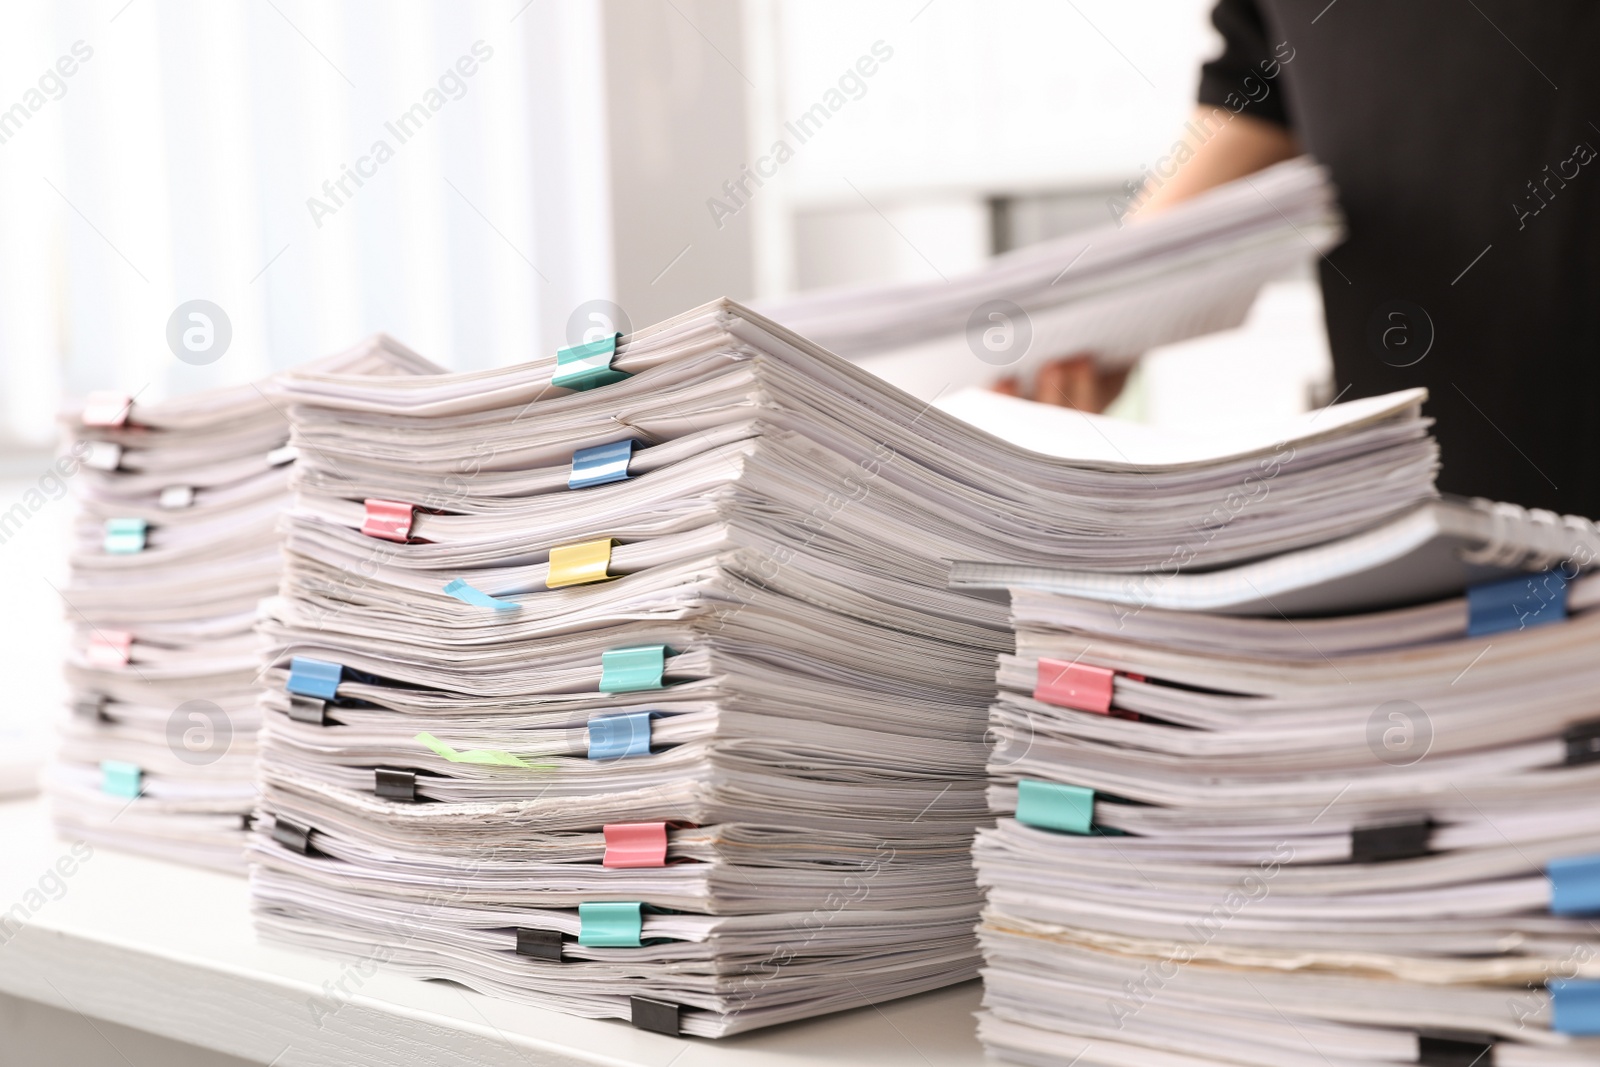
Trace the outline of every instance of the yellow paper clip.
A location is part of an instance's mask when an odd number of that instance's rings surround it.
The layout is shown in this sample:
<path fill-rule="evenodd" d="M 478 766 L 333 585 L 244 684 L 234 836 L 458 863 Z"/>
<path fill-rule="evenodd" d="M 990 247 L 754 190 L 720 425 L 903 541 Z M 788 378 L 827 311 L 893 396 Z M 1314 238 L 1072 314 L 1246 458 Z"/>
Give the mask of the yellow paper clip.
<path fill-rule="evenodd" d="M 589 542 L 552 548 L 550 553 L 547 582 L 549 588 L 591 583 L 606 580 L 611 577 L 608 573 L 613 540 L 608 538 Z"/>

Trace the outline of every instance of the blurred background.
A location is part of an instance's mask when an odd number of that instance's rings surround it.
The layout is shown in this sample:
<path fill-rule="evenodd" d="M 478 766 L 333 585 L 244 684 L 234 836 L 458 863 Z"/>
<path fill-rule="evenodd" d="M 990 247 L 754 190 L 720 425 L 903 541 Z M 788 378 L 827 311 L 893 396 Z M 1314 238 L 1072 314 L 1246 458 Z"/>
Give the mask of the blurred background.
<path fill-rule="evenodd" d="M 845 283 L 951 277 L 1011 248 L 1111 221 L 1105 202 L 1171 143 L 1194 98 L 1198 64 L 1216 48 L 1205 0 L 483 0 L 476 2 L 273 0 L 11 0 L 0 11 L 0 509 L 15 518 L 0 529 L 0 669 L 56 661 L 63 544 L 72 509 L 54 494 L 15 521 L 56 446 L 55 414 L 64 397 L 102 388 L 150 399 L 252 380 L 384 330 L 444 365 L 466 370 L 547 356 L 591 330 L 642 326 L 720 295 L 751 301 Z M 1152 353 L 1113 413 L 1162 425 L 1203 426 L 1249 409 L 1264 419 L 1308 408 L 1329 375 L 1316 289 L 1307 277 L 1268 286 L 1244 328 Z M 180 304 L 211 302 L 232 335 L 221 359 L 199 366 L 175 358 L 167 334 Z M 33 690 L 0 712 L 0 739 L 12 753 L 40 746 L 57 700 Z M 847 101 L 763 178 L 751 170 L 812 106 L 842 87 Z M 844 80 L 866 56 L 874 73 Z"/>

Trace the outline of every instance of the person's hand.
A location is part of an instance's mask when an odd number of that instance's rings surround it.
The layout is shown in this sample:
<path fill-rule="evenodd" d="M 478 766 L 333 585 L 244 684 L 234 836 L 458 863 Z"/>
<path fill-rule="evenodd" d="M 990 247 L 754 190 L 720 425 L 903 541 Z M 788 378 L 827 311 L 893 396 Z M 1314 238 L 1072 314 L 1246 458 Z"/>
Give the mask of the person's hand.
<path fill-rule="evenodd" d="M 1039 402 L 1069 407 L 1092 413 L 1101 413 L 1114 401 L 1124 388 L 1131 366 L 1109 371 L 1099 368 L 1091 354 L 1081 353 L 1046 364 L 1037 372 L 1031 391 L 1024 391 L 1017 378 L 1006 378 L 993 386 L 994 391 Z"/>

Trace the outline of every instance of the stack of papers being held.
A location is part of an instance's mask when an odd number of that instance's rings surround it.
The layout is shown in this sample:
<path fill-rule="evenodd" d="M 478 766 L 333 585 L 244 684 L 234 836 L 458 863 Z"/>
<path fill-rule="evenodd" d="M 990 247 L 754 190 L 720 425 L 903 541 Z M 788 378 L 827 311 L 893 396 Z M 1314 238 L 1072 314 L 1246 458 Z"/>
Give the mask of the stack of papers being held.
<path fill-rule="evenodd" d="M 264 610 L 270 644 L 261 756 L 262 808 L 252 845 L 254 910 L 262 935 L 587 1016 L 628 1018 L 650 1028 L 712 1037 L 904 995 L 973 977 L 978 896 L 968 853 L 974 828 L 987 819 L 984 767 L 993 657 L 1012 643 L 1005 608 L 946 588 L 949 559 L 1049 557 L 1077 567 L 1151 567 L 1182 543 L 1212 565 L 1279 543 L 1309 544 L 1430 497 L 1434 450 L 1413 393 L 1342 409 L 1185 462 L 1124 459 L 1074 412 L 1056 410 L 1056 456 L 1014 445 L 914 399 L 726 300 L 641 331 L 503 370 L 386 381 L 302 372 L 288 383 L 297 463 L 282 596 Z M 1233 510 L 1224 502 L 1248 479 L 1274 486 Z"/>
<path fill-rule="evenodd" d="M 1262 285 L 1310 262 L 1342 240 L 1343 226 L 1325 170 L 1304 156 L 1216 188 L 1157 215 L 1123 225 L 1109 224 L 1002 254 L 981 269 L 945 280 L 823 290 L 773 302 L 760 309 L 772 318 L 907 390 L 981 384 L 1000 371 L 1026 373 L 1043 361 L 1080 352 L 1093 353 L 1103 364 L 1123 365 L 1153 347 L 1240 325 Z"/>
<path fill-rule="evenodd" d="M 261 651 L 254 631 L 258 601 L 277 592 L 280 570 L 278 519 L 289 503 L 288 478 L 294 455 L 277 383 L 271 381 L 150 403 L 109 393 L 95 394 L 63 417 L 71 449 L 86 468 L 74 482 L 80 506 L 71 553 L 71 581 L 63 595 L 74 630 L 66 665 L 71 713 L 63 722 L 59 762 L 45 771 L 55 819 L 63 833 L 211 867 L 243 871 L 246 824 L 255 804 L 254 770 Z M 385 338 L 322 363 L 350 373 L 438 370 Z"/>
<path fill-rule="evenodd" d="M 1016 654 L 1001 656 L 990 799 L 999 822 L 979 833 L 975 864 L 989 897 L 981 930 L 987 994 L 979 1031 L 991 1053 L 1009 1062 L 1114 1067 L 1233 1065 L 1475 1064 L 1573 1066 L 1600 1062 L 1600 805 L 1600 575 L 1579 576 L 1600 551 L 1592 523 L 1479 504 L 1480 527 L 1450 507 L 1432 514 L 1433 540 L 1398 556 L 1424 562 L 1437 589 L 1443 544 L 1471 557 L 1466 569 L 1557 557 L 1550 570 L 1501 577 L 1418 604 L 1357 612 L 1335 586 L 1373 589 L 1372 574 L 1397 573 L 1381 552 L 1336 580 L 1319 565 L 1273 578 L 1271 560 L 1191 578 L 1142 598 L 1068 575 L 1043 576 L 1045 585 L 1074 584 L 1084 596 L 1013 586 Z M 1322 598 L 1349 613 L 1323 616 L 1237 615 L 1150 606 L 1192 594 L 1243 606 L 1271 578 L 1276 595 L 1303 608 Z M 1361 553 L 1318 557 L 1343 566 Z M 966 584 L 981 585 L 981 568 L 967 568 Z"/>

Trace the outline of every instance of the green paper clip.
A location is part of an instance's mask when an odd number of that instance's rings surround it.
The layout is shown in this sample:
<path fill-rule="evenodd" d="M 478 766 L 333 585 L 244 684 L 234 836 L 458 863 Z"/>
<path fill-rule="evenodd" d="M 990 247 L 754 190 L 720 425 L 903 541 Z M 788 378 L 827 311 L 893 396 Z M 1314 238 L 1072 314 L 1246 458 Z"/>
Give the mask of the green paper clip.
<path fill-rule="evenodd" d="M 102 792 L 108 795 L 130 799 L 140 797 L 142 790 L 142 769 L 137 765 L 126 761 L 105 760 L 100 763 L 102 778 Z"/>
<path fill-rule="evenodd" d="M 618 693 L 663 688 L 664 659 L 669 651 L 667 646 L 658 644 L 614 649 L 603 652 L 601 657 L 602 673 L 599 689 L 604 693 Z"/>
<path fill-rule="evenodd" d="M 1090 834 L 1093 823 L 1095 792 L 1079 786 L 1025 779 L 1018 782 L 1018 799 L 1016 818 L 1025 825 L 1077 834 Z"/>
<path fill-rule="evenodd" d="M 501 750 L 478 750 L 458 751 L 445 744 L 429 733 L 423 732 L 413 738 L 441 757 L 451 762 L 492 766 L 507 766 L 534 770 L 551 768 L 552 764 L 530 762 L 509 752 Z"/>
<path fill-rule="evenodd" d="M 579 944 L 584 946 L 607 947 L 639 947 L 642 943 L 642 904 L 638 902 L 598 902 L 579 904 L 580 925 Z"/>
<path fill-rule="evenodd" d="M 557 353 L 557 367 L 552 379 L 551 385 L 577 390 L 584 390 L 617 382 L 630 377 L 627 373 L 612 369 L 611 364 L 621 333 L 595 341 L 559 349 Z"/>
<path fill-rule="evenodd" d="M 145 549 L 147 541 L 147 521 L 141 518 L 113 518 L 105 521 L 103 548 L 108 554 L 133 554 Z"/>

